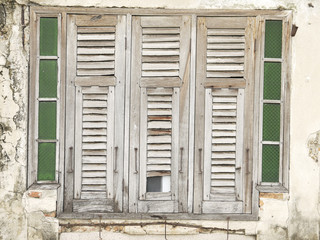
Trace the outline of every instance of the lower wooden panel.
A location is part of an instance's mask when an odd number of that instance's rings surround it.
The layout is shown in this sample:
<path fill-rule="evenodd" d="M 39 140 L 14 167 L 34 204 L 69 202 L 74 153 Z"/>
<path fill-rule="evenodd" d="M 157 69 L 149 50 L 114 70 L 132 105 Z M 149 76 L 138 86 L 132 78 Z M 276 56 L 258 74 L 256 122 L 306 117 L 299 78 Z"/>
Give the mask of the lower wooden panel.
<path fill-rule="evenodd" d="M 243 203 L 242 201 L 226 202 L 216 202 L 206 201 L 202 203 L 202 212 L 205 213 L 242 213 L 243 211 Z"/>
<path fill-rule="evenodd" d="M 114 204 L 113 199 L 87 199 L 80 199 L 78 200 L 74 200 L 73 203 L 73 212 L 79 212 L 77 213 L 87 212 L 96 213 L 113 212 L 114 206 Z"/>
<path fill-rule="evenodd" d="M 149 200 L 151 201 L 139 201 L 138 204 L 138 212 L 143 213 L 172 213 L 177 212 L 178 206 L 178 205 L 177 201 L 155 201 Z"/>

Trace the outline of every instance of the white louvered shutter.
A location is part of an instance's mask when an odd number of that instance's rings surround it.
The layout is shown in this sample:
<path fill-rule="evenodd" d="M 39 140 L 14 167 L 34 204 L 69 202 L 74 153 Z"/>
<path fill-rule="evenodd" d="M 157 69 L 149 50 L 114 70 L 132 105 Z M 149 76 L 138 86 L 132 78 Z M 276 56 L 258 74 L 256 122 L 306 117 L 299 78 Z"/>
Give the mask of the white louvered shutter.
<path fill-rule="evenodd" d="M 123 133 L 121 125 L 124 119 L 120 119 L 116 116 L 123 113 L 123 95 L 123 84 L 118 84 L 124 81 L 124 68 L 122 67 L 124 59 L 124 45 L 125 17 L 112 15 L 107 16 L 101 15 L 70 15 L 68 19 L 68 67 L 69 98 L 74 98 L 73 110 L 75 117 L 68 119 L 70 125 L 73 139 L 68 140 L 67 144 L 74 144 L 74 149 L 70 148 L 70 154 L 72 158 L 74 169 L 73 196 L 73 212 L 114 212 L 121 211 L 122 193 L 121 182 L 123 172 L 118 170 L 122 165 L 119 148 L 123 145 L 118 143 Z"/>
<path fill-rule="evenodd" d="M 131 182 L 130 203 L 131 211 L 146 212 L 173 212 L 184 211 L 186 203 L 186 181 L 180 182 L 186 177 L 187 153 L 182 157 L 180 149 L 187 149 L 186 140 L 180 141 L 182 134 L 187 139 L 187 129 L 181 129 L 181 123 L 188 120 L 188 110 L 183 111 L 188 105 L 187 100 L 189 79 L 189 71 L 188 67 L 190 59 L 190 18 L 179 16 L 165 16 L 161 17 L 133 17 L 133 52 L 132 89 L 132 135 L 131 166 L 132 178 L 136 180 Z M 185 118 L 180 121 L 181 117 Z"/>
<path fill-rule="evenodd" d="M 252 111 L 250 116 L 252 93 L 253 54 L 252 19 L 244 17 L 227 18 L 223 17 L 198 18 L 198 28 L 197 37 L 198 45 L 197 49 L 198 53 L 197 63 L 198 71 L 197 77 L 196 130 L 199 129 L 199 134 L 196 138 L 196 148 L 198 152 L 196 156 L 197 166 L 195 178 L 203 188 L 195 190 L 195 212 L 210 213 L 243 213 L 248 199 L 244 199 L 245 186 L 249 186 L 243 170 L 248 167 L 248 157 L 247 150 L 251 145 L 249 138 L 252 126 L 248 125 L 252 120 Z"/>

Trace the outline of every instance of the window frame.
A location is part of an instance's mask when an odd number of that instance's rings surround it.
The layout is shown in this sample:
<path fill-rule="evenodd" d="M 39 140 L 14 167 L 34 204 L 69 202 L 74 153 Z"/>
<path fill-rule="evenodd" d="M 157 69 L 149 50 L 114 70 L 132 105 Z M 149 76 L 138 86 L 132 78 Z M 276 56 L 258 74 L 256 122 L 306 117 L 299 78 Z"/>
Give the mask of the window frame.
<path fill-rule="evenodd" d="M 261 26 L 259 30 L 260 40 L 260 56 L 257 61 L 259 72 L 256 76 L 259 82 L 259 89 L 255 90 L 259 93 L 259 99 L 256 99 L 257 106 L 259 106 L 259 129 L 259 133 L 258 174 L 258 180 L 257 189 L 261 192 L 289 192 L 289 170 L 290 148 L 290 105 L 291 67 L 290 63 L 291 55 L 291 38 L 292 18 L 292 14 L 283 17 L 270 15 L 261 16 Z M 264 71 L 264 63 L 269 61 L 267 60 L 271 60 L 270 62 L 281 62 L 281 98 L 280 102 L 281 106 L 280 121 L 280 145 L 279 168 L 279 182 L 262 182 L 262 145 L 263 117 L 263 102 L 264 104 L 263 95 Z M 282 52 L 280 60 L 267 58 L 264 57 L 265 43 L 265 22 L 268 20 L 277 20 L 282 21 Z"/>
<path fill-rule="evenodd" d="M 292 11 L 262 10 L 197 10 L 143 9 L 124 9 L 112 8 L 108 9 L 55 7 L 31 7 L 30 9 L 30 33 L 30 64 L 29 109 L 28 184 L 29 189 L 58 189 L 57 213 L 59 218 L 98 218 L 98 216 L 108 219 L 118 218 L 123 219 L 156 219 L 160 218 L 173 219 L 218 220 L 226 219 L 237 220 L 258 220 L 258 203 L 259 191 L 266 192 L 288 192 L 289 150 L 290 71 L 291 67 L 290 63 Z M 262 167 L 260 153 L 257 146 L 260 145 L 258 137 L 254 137 L 253 170 L 253 183 L 251 191 L 251 213 L 233 214 L 193 214 L 193 173 L 194 163 L 194 154 L 197 154 L 194 148 L 195 137 L 194 116 L 195 110 L 196 50 L 197 18 L 203 16 L 225 16 L 236 17 L 241 16 L 250 17 L 256 17 L 260 25 L 256 27 L 257 33 L 255 40 L 255 81 L 255 103 L 254 112 L 258 113 L 260 108 L 259 93 L 263 75 L 262 61 L 264 40 L 263 21 L 268 20 L 282 20 L 286 26 L 283 30 L 283 64 L 282 74 L 284 85 L 282 89 L 285 95 L 282 124 L 283 128 L 283 144 L 282 173 L 281 184 L 273 185 L 260 184 Z M 125 103 L 124 140 L 124 170 L 123 179 L 125 183 L 122 201 L 123 205 L 123 213 L 72 213 L 63 211 L 65 183 L 69 180 L 65 178 L 65 170 L 68 166 L 65 160 L 66 153 L 64 140 L 65 132 L 65 117 L 62 110 L 58 118 L 58 110 L 65 109 L 66 101 L 65 91 L 66 87 L 66 48 L 67 24 L 67 14 L 108 14 L 127 15 L 126 56 Z M 130 104 L 131 66 L 131 32 L 132 16 L 147 16 L 150 15 L 169 16 L 180 15 L 191 15 L 191 39 L 190 86 L 189 100 L 190 104 L 189 115 L 189 147 L 188 151 L 189 157 L 188 188 L 187 199 L 188 212 L 184 213 L 163 214 L 147 213 L 128 213 L 129 205 L 128 181 L 129 177 L 128 171 L 129 167 L 130 149 Z M 36 148 L 34 143 L 37 125 L 37 86 L 38 82 L 37 59 L 37 49 L 39 30 L 37 26 L 37 20 L 39 16 L 48 17 L 53 16 L 58 17 L 58 55 L 59 62 L 58 71 L 58 81 L 60 85 L 60 99 L 57 95 L 59 103 L 57 107 L 57 137 L 58 141 L 57 150 L 60 154 L 56 156 L 56 181 L 48 182 L 37 182 L 37 157 L 34 153 Z M 254 129 L 261 131 L 261 114 L 255 114 Z"/>

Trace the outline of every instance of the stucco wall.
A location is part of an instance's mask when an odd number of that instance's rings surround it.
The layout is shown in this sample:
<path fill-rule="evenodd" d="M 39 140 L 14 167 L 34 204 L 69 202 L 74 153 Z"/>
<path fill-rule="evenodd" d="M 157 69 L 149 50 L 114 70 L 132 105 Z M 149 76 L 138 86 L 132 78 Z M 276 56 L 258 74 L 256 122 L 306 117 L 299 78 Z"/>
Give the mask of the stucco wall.
<path fill-rule="evenodd" d="M 229 228 L 229 239 L 319 239 L 319 166 L 317 159 L 319 148 L 317 131 L 320 131 L 320 96 L 319 92 L 320 86 L 320 43 L 320 2 L 301 0 L 265 0 L 261 1 L 245 0 L 173 0 L 159 0 L 155 1 L 135 0 L 36 0 L 32 1 L 24 0 L 13 1 L 7 0 L 0 0 L 0 191 L 0 239 L 57 239 L 60 235 L 60 239 L 98 239 L 100 230 L 102 239 L 164 239 L 165 225 L 158 223 L 150 225 L 139 224 L 127 225 L 122 221 L 102 221 L 100 225 L 90 226 L 91 221 L 60 222 L 55 218 L 56 200 L 56 190 L 26 191 L 27 149 L 28 77 L 29 28 L 28 23 L 29 16 L 28 5 L 75 6 L 122 7 L 170 8 L 241 9 L 293 9 L 294 23 L 300 28 L 292 41 L 292 65 L 290 143 L 290 186 L 288 194 L 262 194 L 260 200 L 259 221 L 245 222 L 230 222 L 228 227 L 227 221 L 181 221 L 177 227 L 172 221 L 167 224 L 167 239 L 227 239 L 227 228 Z M 309 155 L 309 146 L 313 151 L 313 159 Z"/>

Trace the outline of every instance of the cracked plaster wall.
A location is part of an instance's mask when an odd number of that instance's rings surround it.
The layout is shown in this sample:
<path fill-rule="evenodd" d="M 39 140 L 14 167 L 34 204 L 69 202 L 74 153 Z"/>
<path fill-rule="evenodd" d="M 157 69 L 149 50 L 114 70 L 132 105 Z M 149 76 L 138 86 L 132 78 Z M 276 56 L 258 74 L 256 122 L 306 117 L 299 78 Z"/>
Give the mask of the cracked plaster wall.
<path fill-rule="evenodd" d="M 59 227 L 58 221 L 55 217 L 56 205 L 56 191 L 46 190 L 34 192 L 26 189 L 27 143 L 27 103 L 29 34 L 28 21 L 28 5 L 75 6 L 120 7 L 188 8 L 223 9 L 291 9 L 294 15 L 294 22 L 299 28 L 292 42 L 292 65 L 290 143 L 290 188 L 288 194 L 261 194 L 260 201 L 259 222 L 229 222 L 229 239 L 257 239 L 261 240 L 288 239 L 319 239 L 319 166 L 317 161 L 319 153 L 318 135 L 314 133 L 320 130 L 320 96 L 319 92 L 320 60 L 319 56 L 320 48 L 320 2 L 315 0 L 263 0 L 259 1 L 247 0 L 154 0 L 150 1 L 134 0 L 49 0 L 0 0 L 0 239 L 59 239 L 95 239 L 99 239 L 99 230 L 101 239 L 164 239 L 164 224 L 139 226 L 126 224 L 122 221 L 104 221 L 104 227 L 90 226 L 91 222 L 71 221 L 75 226 L 63 225 Z M 179 221 L 189 227 L 167 225 L 168 239 L 227 239 L 227 221 Z M 140 221 L 131 221 L 131 223 L 140 223 Z M 24 18 L 20 16 L 24 10 Z"/>

